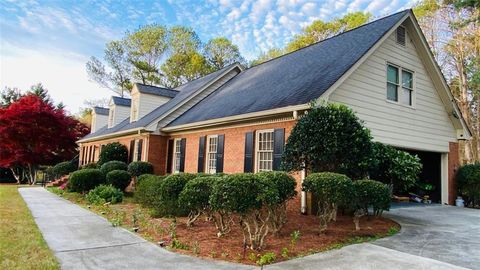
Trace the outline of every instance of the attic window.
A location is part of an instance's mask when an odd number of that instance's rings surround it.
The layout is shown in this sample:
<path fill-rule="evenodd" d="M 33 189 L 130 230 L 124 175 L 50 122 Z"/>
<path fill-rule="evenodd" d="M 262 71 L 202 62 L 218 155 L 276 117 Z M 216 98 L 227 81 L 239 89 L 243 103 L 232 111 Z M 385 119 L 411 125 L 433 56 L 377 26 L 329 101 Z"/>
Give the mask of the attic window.
<path fill-rule="evenodd" d="M 404 46 L 405 46 L 405 31 L 406 31 L 404 27 L 403 26 L 399 26 L 396 30 L 396 42 L 401 45 Z"/>

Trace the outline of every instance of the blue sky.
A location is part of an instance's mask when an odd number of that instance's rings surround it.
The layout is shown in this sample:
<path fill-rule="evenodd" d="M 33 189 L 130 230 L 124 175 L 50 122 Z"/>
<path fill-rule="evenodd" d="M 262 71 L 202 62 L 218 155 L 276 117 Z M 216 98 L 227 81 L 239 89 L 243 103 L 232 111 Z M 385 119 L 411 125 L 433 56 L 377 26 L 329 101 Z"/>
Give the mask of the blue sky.
<path fill-rule="evenodd" d="M 18 87 L 22 89 L 28 89 L 30 85 L 41 82 L 47 87 L 55 100 L 64 102 L 72 113 L 77 112 L 85 99 L 93 99 L 107 97 L 113 94 L 89 81 L 85 69 L 85 64 L 92 55 L 102 58 L 105 43 L 113 39 L 119 39 L 128 30 L 134 30 L 141 25 L 152 23 L 167 25 L 184 25 L 193 27 L 203 41 L 216 36 L 225 36 L 238 45 L 243 55 L 249 60 L 272 47 L 282 47 L 297 33 L 304 27 L 316 19 L 328 20 L 353 11 L 369 11 L 376 17 L 381 17 L 412 6 L 415 0 L 363 0 L 341 1 L 275 0 L 213 0 L 197 1 L 193 0 L 133 1 L 70 1 L 1 0 L 0 5 L 0 72 L 0 87 Z"/>

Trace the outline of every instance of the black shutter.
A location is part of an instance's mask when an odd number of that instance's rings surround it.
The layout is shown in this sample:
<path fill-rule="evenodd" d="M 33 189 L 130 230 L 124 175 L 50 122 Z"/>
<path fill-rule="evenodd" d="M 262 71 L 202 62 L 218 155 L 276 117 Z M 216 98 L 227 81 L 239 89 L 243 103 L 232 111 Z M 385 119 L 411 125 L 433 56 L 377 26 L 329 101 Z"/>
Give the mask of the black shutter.
<path fill-rule="evenodd" d="M 199 146 L 198 163 L 198 167 L 197 172 L 204 172 L 205 153 L 205 148 L 206 136 L 201 136 L 199 139 Z"/>
<path fill-rule="evenodd" d="M 273 170 L 280 170 L 285 141 L 285 129 L 275 129 L 274 132 L 274 140 L 273 161 Z"/>
<path fill-rule="evenodd" d="M 172 164 L 173 156 L 174 140 L 168 140 L 167 153 L 167 164 L 166 173 L 168 174 L 172 173 Z"/>
<path fill-rule="evenodd" d="M 179 172 L 184 172 L 185 166 L 185 158 L 186 142 L 186 138 L 182 138 L 181 140 L 180 151 L 180 165 Z"/>
<path fill-rule="evenodd" d="M 137 153 L 137 161 L 141 161 L 142 159 L 142 155 L 143 143 L 143 139 L 140 139 L 138 142 L 137 148 L 138 146 Z"/>
<path fill-rule="evenodd" d="M 245 138 L 245 147 L 244 166 L 244 172 L 253 172 L 253 163 L 254 143 L 254 132 L 247 132 Z"/>
<path fill-rule="evenodd" d="M 223 135 L 218 135 L 217 140 L 217 145 L 216 164 L 216 171 L 217 173 L 221 173 L 223 172 L 224 156 L 224 135 L 222 134 Z"/>
<path fill-rule="evenodd" d="M 130 143 L 129 153 L 129 157 L 128 160 L 130 164 L 133 160 L 134 150 L 135 145 L 135 141 L 133 140 L 131 140 Z"/>

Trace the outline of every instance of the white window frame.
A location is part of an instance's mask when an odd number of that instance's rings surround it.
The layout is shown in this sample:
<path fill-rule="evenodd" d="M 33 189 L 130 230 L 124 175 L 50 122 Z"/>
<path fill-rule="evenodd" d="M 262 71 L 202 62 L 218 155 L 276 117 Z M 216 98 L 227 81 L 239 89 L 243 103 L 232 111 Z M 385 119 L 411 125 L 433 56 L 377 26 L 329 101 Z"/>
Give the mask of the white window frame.
<path fill-rule="evenodd" d="M 413 70 L 399 66 L 390 62 L 386 62 L 386 71 L 385 78 L 386 82 L 385 87 L 385 97 L 387 102 L 403 106 L 414 109 L 416 100 L 415 89 L 416 80 L 415 77 L 415 73 Z M 397 101 L 395 101 L 388 99 L 388 83 L 395 84 L 388 81 L 388 66 L 394 67 L 398 69 L 398 83 L 396 83 L 397 87 Z M 404 71 L 412 74 L 412 88 L 405 87 L 403 86 L 402 75 Z M 403 103 L 404 97 L 403 98 L 404 92 L 404 88 L 411 91 L 411 104 L 407 104 Z"/>
<path fill-rule="evenodd" d="M 139 148 L 139 141 L 140 141 L 139 139 L 135 139 L 133 155 L 133 157 L 132 161 L 141 161 L 143 160 L 138 160 L 138 153 L 140 149 Z M 143 149 L 144 145 L 144 143 L 142 143 L 142 147 Z M 144 151 L 143 150 L 142 148 L 142 150 L 142 156 Z"/>
<path fill-rule="evenodd" d="M 108 127 L 110 128 L 114 126 L 114 119 L 115 109 L 112 107 L 109 112 Z"/>
<path fill-rule="evenodd" d="M 272 171 L 273 169 L 273 163 L 274 141 L 274 130 L 272 129 L 267 129 L 263 130 L 259 130 L 255 132 L 255 168 L 254 172 L 268 171 Z M 271 145 L 272 145 L 271 150 L 260 150 L 260 144 L 263 143 L 269 143 L 270 141 L 260 141 L 260 134 L 265 134 L 267 133 L 271 133 Z M 270 153 L 271 157 L 271 160 L 264 159 L 260 159 L 261 152 L 262 153 Z M 270 162 L 270 165 L 265 166 L 261 166 L 262 162 Z"/>
<path fill-rule="evenodd" d="M 175 173 L 179 173 L 180 171 L 181 153 L 181 138 L 178 138 L 174 140 L 172 155 L 172 172 Z M 177 167 L 178 165 L 178 169 Z"/>
<path fill-rule="evenodd" d="M 205 172 L 209 174 L 215 174 L 216 172 L 217 153 L 218 151 L 218 135 L 210 135 L 206 138 L 207 142 L 206 146 L 205 163 Z M 210 150 L 211 146 L 211 139 L 215 139 L 215 148 Z"/>

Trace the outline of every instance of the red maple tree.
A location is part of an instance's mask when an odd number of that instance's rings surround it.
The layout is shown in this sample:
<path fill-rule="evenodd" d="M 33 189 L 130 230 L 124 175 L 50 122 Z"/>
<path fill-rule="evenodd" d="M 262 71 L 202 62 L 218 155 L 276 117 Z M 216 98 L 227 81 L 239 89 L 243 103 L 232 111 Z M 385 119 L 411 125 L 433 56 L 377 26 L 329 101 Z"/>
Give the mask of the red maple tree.
<path fill-rule="evenodd" d="M 36 181 L 36 172 L 39 165 L 51 165 L 55 163 L 73 158 L 76 153 L 76 141 L 80 138 L 88 134 L 89 130 L 86 126 L 74 118 L 67 115 L 63 109 L 54 107 L 51 103 L 45 101 L 33 94 L 28 94 L 5 108 L 0 108 L 0 167 L 6 167 L 11 169 L 14 174 L 17 173 L 15 168 L 21 168 L 27 171 L 27 175 L 31 185 Z"/>

